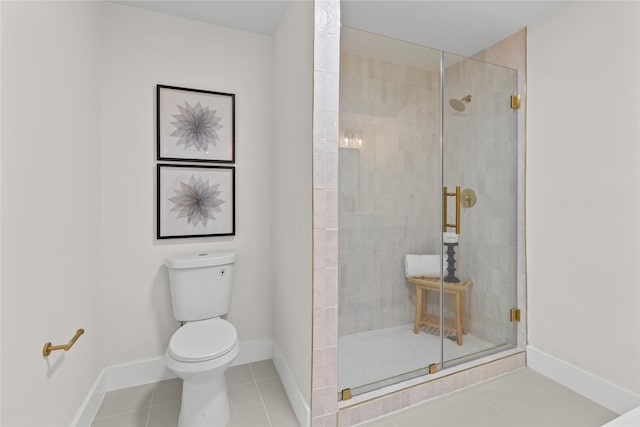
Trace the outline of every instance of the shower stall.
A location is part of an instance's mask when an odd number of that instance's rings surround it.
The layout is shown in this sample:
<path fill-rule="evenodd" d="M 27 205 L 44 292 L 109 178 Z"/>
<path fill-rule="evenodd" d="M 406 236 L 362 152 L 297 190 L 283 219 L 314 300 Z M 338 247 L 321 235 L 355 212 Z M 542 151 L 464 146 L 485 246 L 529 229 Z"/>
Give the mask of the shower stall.
<path fill-rule="evenodd" d="M 516 347 L 517 343 L 517 265 L 518 199 L 517 74 L 516 70 L 343 26 L 340 31 L 338 190 L 338 400 L 344 399 Z"/>

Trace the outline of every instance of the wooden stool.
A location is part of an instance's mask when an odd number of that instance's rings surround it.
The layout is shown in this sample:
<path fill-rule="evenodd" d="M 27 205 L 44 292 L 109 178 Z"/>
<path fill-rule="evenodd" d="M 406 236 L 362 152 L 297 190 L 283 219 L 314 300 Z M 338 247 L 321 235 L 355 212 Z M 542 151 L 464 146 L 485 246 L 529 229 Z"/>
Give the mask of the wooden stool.
<path fill-rule="evenodd" d="M 444 282 L 442 289 L 445 294 L 452 294 L 455 298 L 455 319 L 444 319 L 444 326 L 445 332 L 455 332 L 457 344 L 462 346 L 463 340 L 463 334 L 468 333 L 466 314 L 466 293 L 468 289 L 472 284 L 472 280 L 461 280 L 461 282 L 453 283 Z M 425 325 L 440 328 L 440 321 L 439 316 L 427 314 L 427 291 L 441 292 L 440 278 L 435 278 L 423 277 L 421 278 L 408 278 L 408 282 L 412 283 L 416 285 L 416 305 L 415 312 L 414 333 L 419 333 L 420 325 Z"/>

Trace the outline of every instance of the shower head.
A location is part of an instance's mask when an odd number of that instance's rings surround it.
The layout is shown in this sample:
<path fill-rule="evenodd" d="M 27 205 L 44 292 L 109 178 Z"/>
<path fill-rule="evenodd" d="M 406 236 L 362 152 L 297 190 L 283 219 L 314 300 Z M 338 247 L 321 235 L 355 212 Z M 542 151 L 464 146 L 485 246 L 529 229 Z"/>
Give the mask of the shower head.
<path fill-rule="evenodd" d="M 456 111 L 459 112 L 463 112 L 465 109 L 465 103 L 470 103 L 472 98 L 471 95 L 468 95 L 459 100 L 457 99 L 450 99 L 449 102 L 450 106 Z"/>
<path fill-rule="evenodd" d="M 449 102 L 451 107 L 456 111 L 461 112 L 465 110 L 465 106 L 463 102 L 459 100 L 455 99 L 451 99 Z"/>

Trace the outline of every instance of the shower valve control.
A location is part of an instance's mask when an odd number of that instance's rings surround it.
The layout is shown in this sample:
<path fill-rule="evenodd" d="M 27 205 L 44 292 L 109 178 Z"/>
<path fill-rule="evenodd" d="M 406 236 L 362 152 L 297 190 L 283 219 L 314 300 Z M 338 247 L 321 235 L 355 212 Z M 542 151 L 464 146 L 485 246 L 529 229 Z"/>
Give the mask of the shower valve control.
<path fill-rule="evenodd" d="M 462 206 L 466 208 L 470 208 L 474 206 L 475 205 L 477 201 L 477 197 L 475 192 L 471 189 L 466 189 L 461 192 L 461 202 Z"/>

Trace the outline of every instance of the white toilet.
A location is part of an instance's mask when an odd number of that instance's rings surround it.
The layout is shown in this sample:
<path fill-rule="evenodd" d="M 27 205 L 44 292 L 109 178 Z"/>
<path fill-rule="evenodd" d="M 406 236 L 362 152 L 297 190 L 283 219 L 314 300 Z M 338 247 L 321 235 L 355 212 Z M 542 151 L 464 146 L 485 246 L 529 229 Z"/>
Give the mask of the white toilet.
<path fill-rule="evenodd" d="M 239 352 L 239 342 L 237 332 L 234 326 L 223 318 L 229 311 L 231 299 L 235 253 L 231 252 L 219 252 L 167 258 L 165 264 L 168 269 L 173 311 L 175 319 L 185 323 L 172 336 L 165 355 L 166 366 L 183 380 L 182 402 L 178 423 L 179 427 L 213 426 L 220 427 L 227 425 L 230 414 L 225 378 L 225 372 Z"/>

